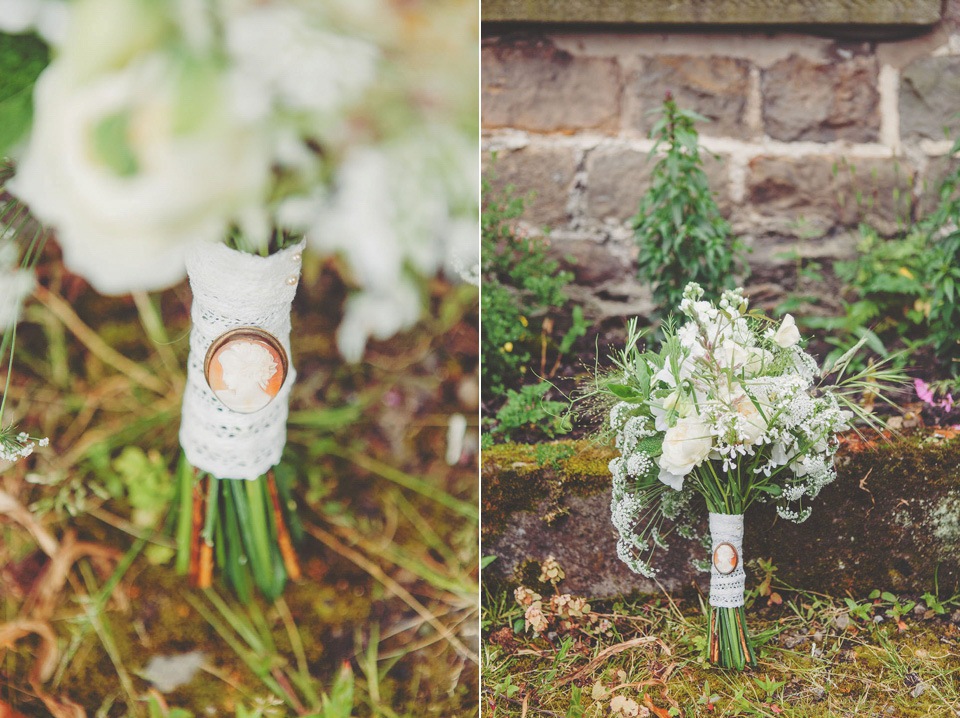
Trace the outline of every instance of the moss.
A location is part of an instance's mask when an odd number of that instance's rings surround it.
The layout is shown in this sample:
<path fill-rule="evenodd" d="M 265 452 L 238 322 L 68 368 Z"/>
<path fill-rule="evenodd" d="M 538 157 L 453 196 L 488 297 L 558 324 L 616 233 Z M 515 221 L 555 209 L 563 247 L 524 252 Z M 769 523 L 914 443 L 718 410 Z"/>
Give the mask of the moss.
<path fill-rule="evenodd" d="M 955 591 L 960 584 L 960 440 L 940 441 L 917 436 L 896 442 L 880 444 L 867 449 L 841 452 L 838 458 L 838 480 L 825 488 L 815 503 L 813 513 L 805 524 L 797 525 L 778 520 L 771 507 L 762 507 L 753 517 L 749 540 L 757 555 L 772 555 L 782 570 L 778 575 L 793 585 L 808 587 L 828 587 L 835 592 L 849 591 L 857 596 L 876 588 L 903 591 L 933 590 L 936 575 L 941 591 Z"/>
<path fill-rule="evenodd" d="M 919 435 L 901 441 L 842 449 L 838 457 L 838 479 L 826 487 L 814 502 L 811 518 L 799 525 L 778 518 L 771 503 L 752 507 L 745 543 L 749 555 L 772 559 L 782 580 L 793 586 L 863 597 L 873 589 L 920 593 L 934 589 L 935 579 L 942 595 L 960 590 L 960 439 L 945 440 Z M 545 526 L 539 544 L 554 540 L 562 545 L 566 538 L 562 532 L 547 533 L 549 525 L 566 511 L 565 499 L 573 495 L 588 496 L 608 490 L 610 480 L 607 464 L 616 451 L 584 441 L 560 442 L 576 448 L 572 456 L 557 461 L 555 467 L 538 465 L 534 446 L 500 445 L 484 453 L 482 494 L 485 542 L 492 540 L 510 524 L 513 513 L 537 511 Z M 658 568 L 674 553 L 658 555 Z M 594 526 L 598 533 L 608 526 Z"/>
<path fill-rule="evenodd" d="M 608 463 L 616 454 L 612 447 L 598 446 L 587 441 L 563 440 L 540 445 L 500 444 L 484 451 L 482 458 L 482 492 L 483 534 L 485 538 L 495 535 L 503 529 L 511 514 L 517 511 L 532 511 L 537 504 L 546 498 L 549 502 L 545 517 L 549 524 L 564 514 L 564 497 L 568 495 L 589 495 L 598 493 L 609 486 Z M 555 447 L 549 451 L 543 451 L 544 446 Z"/>

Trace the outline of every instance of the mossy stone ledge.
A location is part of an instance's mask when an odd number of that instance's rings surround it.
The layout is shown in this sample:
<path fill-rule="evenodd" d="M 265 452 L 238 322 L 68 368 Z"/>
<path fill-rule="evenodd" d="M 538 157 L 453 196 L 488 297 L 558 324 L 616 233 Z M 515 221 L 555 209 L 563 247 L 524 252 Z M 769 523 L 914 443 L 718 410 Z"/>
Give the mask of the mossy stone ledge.
<path fill-rule="evenodd" d="M 778 578 L 794 588 L 862 598 L 874 589 L 918 594 L 938 587 L 942 597 L 960 591 L 960 438 L 917 437 L 856 450 L 843 449 L 838 456 L 838 478 L 817 497 L 810 519 L 799 525 L 778 518 L 771 505 L 753 506 L 748 513 L 744 548 L 745 558 L 773 559 Z M 660 590 L 656 583 L 631 572 L 616 556 L 616 533 L 610 521 L 610 478 L 607 467 L 616 450 L 586 441 L 564 441 L 537 445 L 500 444 L 484 452 L 482 466 L 483 554 L 499 557 L 485 572 L 485 580 L 519 581 L 549 555 L 555 556 L 567 574 L 560 590 L 595 598 Z M 659 584 L 672 593 L 692 589 L 695 583 L 706 591 L 710 578 L 692 568 L 691 559 L 707 557 L 700 543 L 672 537 L 669 551 L 658 551 L 653 560 Z"/>

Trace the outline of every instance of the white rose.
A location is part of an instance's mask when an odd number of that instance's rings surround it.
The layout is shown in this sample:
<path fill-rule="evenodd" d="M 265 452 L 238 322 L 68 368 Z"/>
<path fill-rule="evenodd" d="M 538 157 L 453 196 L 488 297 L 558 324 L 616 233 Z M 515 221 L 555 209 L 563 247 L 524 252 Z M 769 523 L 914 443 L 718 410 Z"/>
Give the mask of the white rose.
<path fill-rule="evenodd" d="M 10 188 L 44 222 L 56 229 L 67 266 L 85 277 L 102 293 L 117 294 L 139 289 L 159 289 L 178 282 L 185 274 L 183 253 L 190 242 L 223 240 L 229 226 L 261 204 L 271 168 L 267 146 L 260 128 L 240 125 L 228 114 L 229 99 L 220 75 L 199 68 L 185 72 L 167 56 L 155 54 L 124 68 L 79 84 L 70 83 L 66 55 L 52 63 L 39 78 L 35 93 L 35 115 L 30 142 Z"/>
<path fill-rule="evenodd" d="M 801 337 L 794 320 L 791 314 L 786 314 L 780 326 L 775 333 L 773 338 L 776 344 L 782 348 L 788 348 L 797 344 Z"/>
<path fill-rule="evenodd" d="M 707 458 L 711 451 L 714 440 L 708 428 L 696 414 L 688 417 L 679 419 L 675 425 L 666 431 L 658 464 L 661 470 L 659 479 L 676 490 L 682 489 L 683 477 Z"/>
<path fill-rule="evenodd" d="M 755 402 L 745 393 L 743 393 L 733 401 L 733 407 L 743 419 L 741 437 L 745 444 L 755 444 L 766 431 L 768 427 L 768 423 Z M 762 404 L 763 400 L 760 394 L 754 393 L 756 400 Z"/>

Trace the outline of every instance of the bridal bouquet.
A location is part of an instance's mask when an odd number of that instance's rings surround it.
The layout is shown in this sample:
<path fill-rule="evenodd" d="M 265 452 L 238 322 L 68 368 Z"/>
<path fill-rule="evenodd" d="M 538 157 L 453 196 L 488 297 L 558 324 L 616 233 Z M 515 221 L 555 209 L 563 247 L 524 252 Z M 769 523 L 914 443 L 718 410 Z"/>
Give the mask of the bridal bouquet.
<path fill-rule="evenodd" d="M 660 352 L 641 351 L 635 320 L 629 323 L 626 348 L 615 357 L 616 372 L 600 389 L 616 401 L 608 417 L 620 455 L 609 463 L 613 479 L 612 521 L 619 533 L 618 555 L 633 571 L 653 578 L 651 556 L 656 547 L 666 548 L 664 520 L 670 520 L 682 536 L 694 538 L 693 524 L 704 504 L 709 514 L 711 557 L 709 656 L 711 662 L 739 669 L 756 663 L 744 616 L 744 514 L 756 500 L 774 500 L 780 517 L 799 523 L 808 518 L 819 491 L 837 477 L 832 460 L 837 447 L 836 434 L 850 427 L 853 416 L 851 395 L 868 380 L 861 372 L 832 387 L 817 385 L 818 363 L 801 348 L 801 337 L 790 314 L 779 323 L 750 312 L 742 289 L 724 292 L 716 305 L 702 299 L 704 291 L 692 282 L 685 289 L 679 309 L 685 320 L 680 327 L 667 322 Z M 830 369 L 841 377 L 857 346 Z"/>
<path fill-rule="evenodd" d="M 180 438 L 185 458 L 181 520 L 193 521 L 190 571 L 201 584 L 208 581 L 212 556 L 232 567 L 231 577 L 240 591 L 249 565 L 260 589 L 274 596 L 297 570 L 285 538 L 282 498 L 271 475 L 285 444 L 288 397 L 296 375 L 290 350 L 290 311 L 305 250 L 341 255 L 352 292 L 345 303 L 336 342 L 345 360 L 360 360 L 369 337 L 386 338 L 420 319 L 425 281 L 441 270 L 472 280 L 476 277 L 479 177 L 476 147 L 476 11 L 469 2 L 246 0 L 0 0 L 0 318 L 7 328 L 0 361 L 12 350 L 18 308 L 34 287 L 33 271 L 48 236 L 56 236 L 66 266 L 106 295 L 162 289 L 189 277 L 193 292 L 192 329 Z M 3 432 L 5 457 L 34 443 L 26 433 Z"/>

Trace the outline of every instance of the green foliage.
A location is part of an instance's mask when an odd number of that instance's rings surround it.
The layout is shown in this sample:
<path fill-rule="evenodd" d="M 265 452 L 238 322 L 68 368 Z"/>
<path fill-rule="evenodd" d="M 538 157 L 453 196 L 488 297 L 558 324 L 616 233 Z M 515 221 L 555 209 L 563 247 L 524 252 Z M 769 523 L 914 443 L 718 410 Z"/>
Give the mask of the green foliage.
<path fill-rule="evenodd" d="M 157 451 L 152 451 L 148 454 L 138 447 L 128 445 L 112 463 L 114 474 L 106 487 L 114 497 L 126 495 L 133 510 L 131 517 L 134 524 L 142 528 L 153 528 L 165 512 L 175 493 L 176 488 L 165 462 Z"/>
<path fill-rule="evenodd" d="M 926 277 L 930 291 L 929 327 L 930 339 L 940 357 L 952 360 L 955 375 L 960 367 L 960 313 L 955 306 L 960 292 L 960 226 L 960 166 L 944 179 L 938 190 L 940 202 L 933 214 L 924 220 L 923 225 L 934 251 L 926 268 Z M 956 156 L 960 149 L 960 138 L 951 147 L 950 157 Z"/>
<path fill-rule="evenodd" d="M 711 193 L 702 165 L 698 134 L 694 127 L 695 121 L 707 119 L 694 112 L 679 109 L 669 94 L 659 111 L 661 115 L 651 130 L 651 138 L 657 140 L 649 156 L 664 148 L 665 153 L 653 169 L 650 187 L 642 198 L 638 213 L 632 220 L 639 249 L 639 278 L 653 284 L 655 302 L 663 309 L 677 307 L 687 282 L 695 281 L 705 289 L 707 299 L 716 299 L 722 289 L 735 287 L 734 271 L 743 266 L 741 243 L 731 236 L 730 225 L 721 215 Z"/>
<path fill-rule="evenodd" d="M 37 36 L 31 34 L 19 35 L 11 35 L 0 33 L 0 158 L 5 157 L 10 148 L 26 134 L 32 120 L 32 90 L 37 78 L 49 62 L 49 49 Z"/>
<path fill-rule="evenodd" d="M 930 344 L 939 357 L 949 363 L 953 375 L 960 373 L 960 314 L 956 307 L 960 296 L 960 166 L 944 179 L 938 189 L 939 203 L 935 211 L 900 236 L 890 239 L 882 239 L 874 229 L 861 224 L 858 256 L 851 261 L 835 263 L 834 270 L 856 299 L 844 305 L 845 312 L 842 317 L 808 318 L 804 321 L 807 326 L 832 332 L 828 340 L 838 347 L 832 354 L 839 354 L 859 339 L 865 339 L 869 347 L 882 356 L 888 356 L 887 346 L 902 341 L 909 348 Z M 960 153 L 960 139 L 951 148 L 951 157 Z M 789 301 L 780 310 L 789 312 L 792 307 Z M 794 298 L 792 306 L 803 302 L 803 298 Z"/>
<path fill-rule="evenodd" d="M 574 455 L 576 448 L 571 444 L 538 443 L 535 447 L 535 459 L 540 466 L 556 469 L 560 468 L 560 463 Z"/>
<path fill-rule="evenodd" d="M 546 333 L 543 321 L 548 312 L 560 309 L 569 301 L 563 289 L 573 278 L 572 273 L 559 271 L 559 262 L 547 258 L 546 244 L 542 239 L 517 232 L 514 221 L 523 213 L 526 199 L 513 195 L 511 187 L 499 196 L 492 196 L 489 183 L 485 178 L 482 183 L 484 208 L 481 218 L 481 253 L 482 259 L 481 326 L 482 382 L 490 397 L 502 395 L 508 385 L 517 383 L 525 372 L 531 358 L 529 345 L 538 335 Z M 559 343 L 561 353 L 567 352 L 577 337 L 587 332 L 581 311 L 574 310 L 574 326 Z"/>
<path fill-rule="evenodd" d="M 553 387 L 547 382 L 522 386 L 519 392 L 511 389 L 506 390 L 507 400 L 496 416 L 497 424 L 491 430 L 490 434 L 501 434 L 508 440 L 518 430 L 539 431 L 550 437 L 569 430 L 566 420 L 562 414 L 567 408 L 567 403 L 545 399 L 545 395 Z"/>
<path fill-rule="evenodd" d="M 876 354 L 885 359 L 890 358 L 894 367 L 902 367 L 908 360 L 907 354 L 892 355 L 890 347 L 902 342 L 909 348 L 929 342 L 928 316 L 931 304 L 926 275 L 933 251 L 924 232 L 917 228 L 899 237 L 884 239 L 871 227 L 861 224 L 859 230 L 858 254 L 852 260 L 834 262 L 834 274 L 845 283 L 848 295 L 855 298 L 850 302 L 840 299 L 845 313 L 839 316 L 807 316 L 800 319 L 803 326 L 820 331 L 825 341 L 835 347 L 823 361 L 828 366 L 860 341 Z M 795 310 L 810 301 L 799 294 L 778 307 L 781 313 Z M 808 265 L 798 269 L 804 280 L 823 281 L 819 268 Z M 866 357 L 860 356 L 851 367 L 858 370 L 865 367 Z"/>

